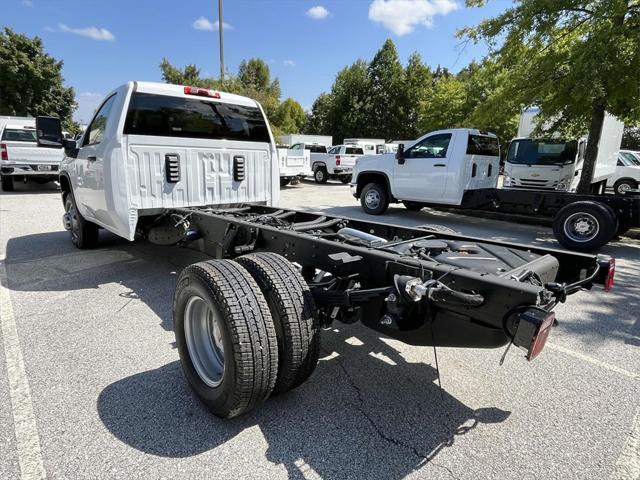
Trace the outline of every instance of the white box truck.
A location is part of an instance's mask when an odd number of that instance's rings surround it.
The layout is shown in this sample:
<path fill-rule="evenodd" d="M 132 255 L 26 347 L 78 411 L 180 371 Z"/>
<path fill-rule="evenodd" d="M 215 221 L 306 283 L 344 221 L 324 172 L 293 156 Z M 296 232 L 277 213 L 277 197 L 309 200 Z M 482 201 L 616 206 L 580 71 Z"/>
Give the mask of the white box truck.
<path fill-rule="evenodd" d="M 539 138 L 534 135 L 537 115 L 541 112 L 539 108 L 531 108 L 522 111 L 517 136 L 510 143 L 504 169 L 503 188 L 574 191 L 580 179 L 587 140 L 586 135 L 576 138 L 564 138 L 556 133 Z M 622 138 L 624 123 L 607 113 L 603 124 L 592 184 L 596 184 L 604 182 L 615 173 L 616 161 Z"/>

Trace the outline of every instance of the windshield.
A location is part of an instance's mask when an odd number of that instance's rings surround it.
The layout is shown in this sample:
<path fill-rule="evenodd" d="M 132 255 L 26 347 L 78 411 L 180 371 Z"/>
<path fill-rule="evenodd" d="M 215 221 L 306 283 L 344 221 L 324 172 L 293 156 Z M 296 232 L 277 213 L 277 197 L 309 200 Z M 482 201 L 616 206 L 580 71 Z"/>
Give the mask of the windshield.
<path fill-rule="evenodd" d="M 627 152 L 620 152 L 619 155 L 620 158 L 625 165 L 626 166 L 640 166 L 640 161 L 634 154 Z"/>
<path fill-rule="evenodd" d="M 35 142 L 37 141 L 36 136 L 35 130 L 20 129 L 16 129 L 6 128 L 3 133 L 2 138 L 3 141 Z"/>
<path fill-rule="evenodd" d="M 313 145 L 305 144 L 305 149 L 310 151 L 312 153 L 327 153 L 327 149 L 326 146 L 320 145 Z"/>
<path fill-rule="evenodd" d="M 515 164 L 532 165 L 559 165 L 575 163 L 578 141 L 562 142 L 564 141 L 522 139 L 524 140 L 515 140 L 511 142 L 507 158 L 507 162 Z"/>

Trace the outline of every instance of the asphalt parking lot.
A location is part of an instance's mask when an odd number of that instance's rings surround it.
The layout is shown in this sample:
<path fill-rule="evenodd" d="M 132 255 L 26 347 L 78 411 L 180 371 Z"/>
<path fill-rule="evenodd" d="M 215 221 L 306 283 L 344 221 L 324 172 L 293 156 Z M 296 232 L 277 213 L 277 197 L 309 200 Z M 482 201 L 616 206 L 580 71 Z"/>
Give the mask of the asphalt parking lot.
<path fill-rule="evenodd" d="M 438 390 L 432 349 L 407 346 L 378 336 L 358 325 L 336 325 L 323 333 L 323 356 L 311 380 L 292 393 L 271 399 L 254 412 L 227 422 L 208 414 L 191 393 L 181 373 L 172 330 L 171 305 L 176 275 L 182 267 L 205 258 L 190 250 L 130 243 L 102 231 L 100 249 L 82 252 L 73 248 L 61 223 L 62 205 L 56 188 L 18 186 L 16 193 L 0 195 L 0 276 L 2 280 L 0 363 L 0 478 L 109 478 L 141 478 L 450 479 L 640 479 L 640 240 L 623 239 L 601 249 L 618 260 L 615 291 L 580 292 L 555 310 L 560 322 L 541 357 L 529 364 L 515 348 L 500 367 L 501 350 L 438 349 L 443 391 Z M 548 227 L 516 224 L 434 211 L 410 212 L 398 205 L 376 220 L 407 225 L 438 223 L 472 236 L 558 247 Z M 282 189 L 281 205 L 367 219 L 345 185 L 304 183 Z"/>

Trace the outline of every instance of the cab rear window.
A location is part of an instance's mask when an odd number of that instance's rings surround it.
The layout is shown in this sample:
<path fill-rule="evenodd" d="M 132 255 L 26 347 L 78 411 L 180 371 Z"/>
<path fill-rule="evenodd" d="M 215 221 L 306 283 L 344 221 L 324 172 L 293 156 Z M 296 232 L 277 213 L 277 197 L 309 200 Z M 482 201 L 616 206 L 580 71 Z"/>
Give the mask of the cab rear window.
<path fill-rule="evenodd" d="M 1 140 L 5 141 L 34 142 L 37 142 L 35 130 L 21 129 L 14 129 L 6 128 L 3 133 Z"/>
<path fill-rule="evenodd" d="M 258 108 L 203 100 L 142 93 L 134 93 L 130 101 L 124 128 L 125 134 L 227 140 L 259 142 L 271 142 L 264 117 Z"/>
<path fill-rule="evenodd" d="M 345 154 L 354 155 L 363 155 L 364 153 L 362 148 L 346 147 L 345 152 Z"/>
<path fill-rule="evenodd" d="M 327 150 L 326 146 L 320 145 L 313 145 L 305 144 L 305 149 L 310 151 L 310 153 L 327 153 Z"/>
<path fill-rule="evenodd" d="M 467 154 L 472 155 L 499 156 L 499 143 L 497 138 L 488 136 L 478 135 L 472 135 L 470 134 L 468 139 Z"/>

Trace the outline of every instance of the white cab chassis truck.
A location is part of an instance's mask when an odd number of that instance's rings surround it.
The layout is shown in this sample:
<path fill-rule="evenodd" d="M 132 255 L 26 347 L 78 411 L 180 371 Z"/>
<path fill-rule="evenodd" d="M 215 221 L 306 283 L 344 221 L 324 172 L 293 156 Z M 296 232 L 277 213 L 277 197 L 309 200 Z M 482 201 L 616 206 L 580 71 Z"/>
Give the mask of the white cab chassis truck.
<path fill-rule="evenodd" d="M 538 357 L 555 322 L 554 307 L 576 291 L 599 284 L 612 288 L 615 262 L 610 258 L 529 246 L 286 209 L 275 206 L 279 189 L 278 158 L 273 137 L 260 105 L 252 99 L 195 87 L 136 82 L 127 83 L 110 93 L 97 110 L 83 137 L 77 142 L 63 139 L 59 119 L 38 117 L 38 144 L 52 148 L 66 147 L 60 175 L 65 224 L 76 247 L 89 248 L 98 245 L 100 226 L 124 238 L 200 249 L 214 258 L 185 267 L 178 277 L 173 303 L 173 324 L 183 372 L 195 394 L 217 416 L 230 418 L 251 410 L 273 394 L 281 394 L 299 386 L 311 376 L 319 358 L 321 329 L 335 322 L 357 323 L 409 344 L 477 348 L 498 348 L 512 343 L 525 351 L 528 361 Z"/>
<path fill-rule="evenodd" d="M 3 191 L 13 191 L 15 182 L 21 180 L 25 182 L 30 181 L 42 184 L 58 179 L 58 169 L 63 157 L 63 152 L 62 148 L 53 149 L 49 148 L 41 148 L 37 145 L 35 118 L 31 117 L 0 117 L 0 178 Z"/>
<path fill-rule="evenodd" d="M 580 179 L 587 140 L 586 136 L 578 138 L 563 138 L 558 135 L 553 135 L 549 138 L 534 138 L 535 122 L 540 110 L 536 108 L 528 108 L 521 113 L 517 137 L 512 140 L 509 147 L 504 168 L 503 188 L 574 191 Z M 609 114 L 605 114 L 592 183 L 594 192 L 605 185 L 610 177 L 614 175 L 618 153 L 625 124 Z"/>
<path fill-rule="evenodd" d="M 625 195 L 583 195 L 558 191 L 498 189 L 499 145 L 495 135 L 472 129 L 451 129 L 432 132 L 421 137 L 405 150 L 402 146 L 395 155 L 389 154 L 362 157 L 354 168 L 351 186 L 352 194 L 359 199 L 365 212 L 375 215 L 384 213 L 390 202 L 402 202 L 407 209 L 416 211 L 426 206 L 441 206 L 522 214 L 553 218 L 554 235 L 562 245 L 575 250 L 588 251 L 595 250 L 630 228 L 640 226 L 640 195 L 629 192 Z"/>

